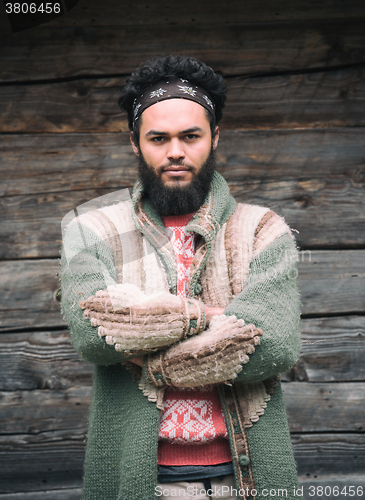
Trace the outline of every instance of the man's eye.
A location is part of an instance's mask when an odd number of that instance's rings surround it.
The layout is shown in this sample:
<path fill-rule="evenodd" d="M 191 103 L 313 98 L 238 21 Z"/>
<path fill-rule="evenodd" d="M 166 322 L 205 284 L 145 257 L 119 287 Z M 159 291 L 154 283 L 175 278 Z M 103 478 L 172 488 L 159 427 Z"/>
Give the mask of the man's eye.
<path fill-rule="evenodd" d="M 193 134 L 187 134 L 185 137 L 189 140 L 193 140 L 199 137 L 197 136 L 199 135 Z"/>
<path fill-rule="evenodd" d="M 160 136 L 155 136 L 157 137 L 153 137 L 152 140 L 154 142 L 162 142 L 164 139 L 164 137 Z"/>

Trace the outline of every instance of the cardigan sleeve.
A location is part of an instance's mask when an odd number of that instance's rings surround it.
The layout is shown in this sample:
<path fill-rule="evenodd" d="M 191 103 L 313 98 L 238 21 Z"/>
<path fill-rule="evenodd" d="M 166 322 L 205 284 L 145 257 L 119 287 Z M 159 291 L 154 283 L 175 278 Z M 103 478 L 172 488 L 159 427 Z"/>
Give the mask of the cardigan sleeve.
<path fill-rule="evenodd" d="M 294 239 L 290 233 L 285 233 L 256 255 L 251 261 L 248 278 L 243 290 L 231 303 L 225 310 L 225 314 L 241 318 L 247 323 L 252 323 L 263 332 L 260 342 L 247 364 L 243 364 L 236 380 L 249 383 L 265 380 L 291 368 L 298 360 L 301 343 L 300 338 L 300 298 L 297 283 L 297 269 L 298 253 Z"/>
<path fill-rule="evenodd" d="M 107 365 L 123 362 L 141 352 L 150 352 L 156 350 L 156 342 L 159 341 L 158 347 L 170 345 L 184 336 L 197 333 L 205 328 L 205 313 L 203 304 L 193 300 L 180 300 L 181 306 L 170 313 L 166 308 L 166 294 L 164 294 L 161 306 L 155 301 L 155 316 L 149 321 L 141 308 L 133 309 L 133 314 L 121 316 L 122 324 L 115 320 L 117 315 L 108 310 L 96 312 L 88 310 L 84 311 L 89 298 L 95 299 L 99 292 L 114 294 L 118 292 L 118 287 L 123 285 L 117 283 L 117 279 L 113 253 L 106 243 L 89 227 L 72 222 L 64 235 L 61 253 L 61 308 L 65 321 L 69 326 L 73 345 L 81 357 L 96 364 Z M 174 329 L 168 328 L 174 319 Z"/>
<path fill-rule="evenodd" d="M 204 332 L 198 335 L 205 343 L 205 350 L 199 346 L 199 355 L 189 340 L 180 343 L 179 351 L 173 346 L 163 353 L 149 355 L 144 358 L 144 367 L 146 375 L 152 384 L 160 387 L 164 385 L 191 386 L 219 383 L 234 380 L 250 383 L 258 382 L 279 374 L 293 366 L 299 356 L 300 342 L 299 320 L 300 316 L 300 303 L 296 280 L 297 276 L 297 249 L 292 236 L 287 231 L 257 254 L 251 261 L 247 281 L 242 291 L 229 305 L 224 311 L 223 318 L 232 317 L 232 327 L 241 321 L 246 325 L 246 330 L 241 325 L 241 336 L 246 335 L 245 342 L 238 342 L 237 336 L 232 340 L 229 331 L 224 333 L 227 343 L 220 343 L 220 353 L 213 352 L 210 337 Z M 194 377 L 187 378 L 183 373 L 194 370 Z M 251 338 L 246 337 L 248 325 L 251 331 Z"/>

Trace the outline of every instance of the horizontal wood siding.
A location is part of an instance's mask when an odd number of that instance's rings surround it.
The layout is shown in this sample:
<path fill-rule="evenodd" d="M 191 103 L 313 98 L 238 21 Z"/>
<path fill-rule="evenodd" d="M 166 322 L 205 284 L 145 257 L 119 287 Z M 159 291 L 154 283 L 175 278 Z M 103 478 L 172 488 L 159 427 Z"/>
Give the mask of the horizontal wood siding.
<path fill-rule="evenodd" d="M 351 68 L 301 74 L 246 77 L 232 77 L 227 80 L 228 94 L 221 126 L 222 130 L 255 129 L 342 127 L 364 126 L 365 118 L 363 112 L 365 101 L 365 65 Z M 79 79 L 50 85 L 46 83 L 25 86 L 13 84 L 4 86 L 0 95 L 0 108 L 4 110 L 0 118 L 0 126 L 4 132 L 25 132 L 30 129 L 32 133 L 101 132 L 128 132 L 126 116 L 117 105 L 119 88 L 125 84 L 125 78 L 115 78 Z"/>
<path fill-rule="evenodd" d="M 62 219 L 70 210 L 94 198 L 131 187 L 136 179 L 136 161 L 130 146 L 126 115 L 117 107 L 118 89 L 141 61 L 168 53 L 189 55 L 205 61 L 227 78 L 228 93 L 217 153 L 217 170 L 226 178 L 237 201 L 268 206 L 284 217 L 293 230 L 300 248 L 298 268 L 303 311 L 301 355 L 296 365 L 281 377 L 303 500 L 313 500 L 313 488 L 328 486 L 326 499 L 337 500 L 333 487 L 365 486 L 364 390 L 365 374 L 365 297 L 364 290 L 365 256 L 364 166 L 365 152 L 365 10 L 363 0 L 300 0 L 208 2 L 134 1 L 122 5 L 115 1 L 80 0 L 73 10 L 49 23 L 13 34 L 5 16 L 0 16 L 0 274 L 2 298 L 0 316 L 0 500 L 81 500 L 82 473 L 92 381 L 93 365 L 81 360 L 71 344 L 70 334 L 61 315 L 57 294 Z M 352 498 L 360 499 L 359 489 Z"/>
<path fill-rule="evenodd" d="M 218 24 L 214 26 L 214 40 L 212 36 L 212 25 L 187 24 L 176 29 L 176 25 L 144 25 L 142 29 L 135 26 L 108 26 L 107 30 L 100 26 L 52 27 L 48 26 L 8 36 L 0 48 L 0 74 L 3 82 L 38 81 L 48 79 L 69 79 L 93 75 L 113 75 L 130 73 L 144 60 L 165 52 L 174 53 L 188 54 L 204 61 L 225 75 L 231 76 L 292 71 L 312 70 L 318 68 L 334 68 L 363 62 L 363 33 L 365 25 L 365 12 L 362 19 L 342 19 L 331 21 L 292 22 L 252 24 Z"/>
<path fill-rule="evenodd" d="M 300 253 L 298 266 L 299 287 L 301 291 L 302 311 L 304 315 L 314 314 L 318 316 L 339 313 L 346 314 L 363 313 L 365 305 L 363 291 L 363 282 L 365 271 L 365 250 L 345 250 L 322 251 L 314 250 Z M 52 326 L 57 327 L 64 325 L 60 312 L 57 294 L 59 287 L 59 281 L 57 276 L 60 261 L 56 259 L 38 259 L 34 260 L 5 261 L 0 263 L 0 278 L 6 292 L 3 298 L 3 307 L 0 323 L 0 331 L 4 332 L 22 328 L 23 329 Z"/>
<path fill-rule="evenodd" d="M 37 389 L 64 390 L 76 386 L 91 386 L 91 380 L 93 365 L 82 360 L 72 347 L 69 333 L 65 328 L 51 331 L 29 331 L 1 334 L 0 361 L 2 368 L 0 375 L 0 391 L 29 391 Z M 324 318 L 305 318 L 301 319 L 302 342 L 300 359 L 294 368 L 282 376 L 283 381 L 312 382 L 362 382 L 365 378 L 363 361 L 365 353 L 365 316 L 348 315 Z"/>
<path fill-rule="evenodd" d="M 218 154 L 218 170 L 230 183 L 231 191 L 238 201 L 268 206 L 285 217 L 290 226 L 300 232 L 295 235 L 301 248 L 318 248 L 322 246 L 336 248 L 362 247 L 364 239 L 365 212 L 363 208 L 364 198 L 364 186 L 365 128 L 359 127 L 354 129 L 343 128 L 311 130 L 259 131 L 222 131 Z M 58 257 L 61 243 L 60 223 L 65 214 L 82 203 L 107 193 L 132 186 L 136 176 L 136 163 L 130 146 L 128 134 L 17 134 L 0 136 L 0 149 L 3 160 L 0 167 L 1 194 L 0 199 L 0 230 L 3 236 L 0 254 L 2 259 L 45 257 Z M 12 169 L 13 163 L 20 166 Z"/>

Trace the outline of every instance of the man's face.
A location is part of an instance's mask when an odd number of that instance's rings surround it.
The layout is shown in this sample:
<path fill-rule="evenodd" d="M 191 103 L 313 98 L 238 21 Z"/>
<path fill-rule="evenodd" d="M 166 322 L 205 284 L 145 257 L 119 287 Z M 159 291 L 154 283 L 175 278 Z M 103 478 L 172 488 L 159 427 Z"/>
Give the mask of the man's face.
<path fill-rule="evenodd" d="M 184 99 L 170 99 L 155 104 L 146 109 L 141 116 L 139 147 L 133 140 L 133 134 L 131 134 L 131 141 L 135 154 L 140 158 L 139 173 L 145 188 L 145 193 L 150 196 L 151 201 L 162 215 L 188 213 L 198 209 L 208 190 L 215 166 L 213 151 L 217 147 L 219 136 L 218 127 L 212 141 L 210 125 L 206 110 L 196 102 Z"/>
<path fill-rule="evenodd" d="M 162 101 L 151 106 L 144 111 L 141 117 L 139 146 L 144 159 L 161 179 L 162 183 L 166 186 L 174 187 L 178 186 L 183 187 L 189 184 L 199 171 L 211 152 L 211 147 L 216 148 L 219 136 L 218 131 L 212 142 L 210 125 L 205 108 L 193 101 L 182 99 L 171 99 Z M 135 153 L 139 156 L 138 146 L 132 141 L 132 145 Z"/>

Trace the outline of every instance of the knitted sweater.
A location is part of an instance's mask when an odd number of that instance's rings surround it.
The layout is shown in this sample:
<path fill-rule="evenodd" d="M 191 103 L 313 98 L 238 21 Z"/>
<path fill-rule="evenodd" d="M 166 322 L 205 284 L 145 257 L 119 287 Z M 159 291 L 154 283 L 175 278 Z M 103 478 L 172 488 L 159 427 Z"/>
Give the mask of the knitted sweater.
<path fill-rule="evenodd" d="M 158 464 L 169 465 L 210 465 L 229 462 L 231 458 L 228 440 L 228 436 L 217 387 L 213 385 L 203 389 L 170 387 L 166 390 L 164 400 L 164 407 L 161 417 L 159 433 Z M 177 295 L 185 297 L 188 292 L 188 281 L 190 267 L 195 253 L 195 233 L 186 233 L 185 228 L 195 212 L 181 216 L 166 216 L 162 217 L 166 231 L 175 251 L 177 264 L 178 291 Z"/>
<path fill-rule="evenodd" d="M 236 203 L 229 193 L 228 185 L 216 172 L 211 187 L 204 203 L 186 228 L 203 236 L 193 259 L 189 281 L 189 299 L 181 299 L 181 311 L 172 299 L 177 294 L 176 261 L 161 219 L 147 200 L 141 198 L 141 184 L 137 181 L 131 202 L 121 202 L 82 216 L 68 227 L 63 239 L 61 278 L 62 310 L 70 329 L 73 343 L 80 356 L 96 364 L 95 368 L 85 463 L 83 500 L 154 499 L 157 479 L 157 453 L 160 410 L 164 391 L 167 386 L 194 387 L 217 383 L 228 429 L 237 488 L 241 488 L 240 498 L 263 497 L 265 489 L 288 490 L 286 498 L 297 499 L 292 490 L 298 484 L 280 383 L 276 376 L 294 365 L 299 355 L 299 327 L 300 305 L 296 282 L 297 249 L 289 228 L 281 218 L 267 208 Z M 79 301 L 115 285 L 133 284 L 147 294 L 164 293 L 165 308 L 154 295 L 154 317 L 146 322 L 140 308 L 130 318 L 127 331 L 121 323 L 117 332 L 113 322 L 97 327 L 100 318 L 84 314 Z M 203 304 L 225 308 L 225 313 L 205 328 Z M 127 364 L 128 357 L 145 352 L 142 374 Z M 280 492 L 270 499 L 282 499 Z M 127 245 L 122 233 L 128 233 Z"/>

